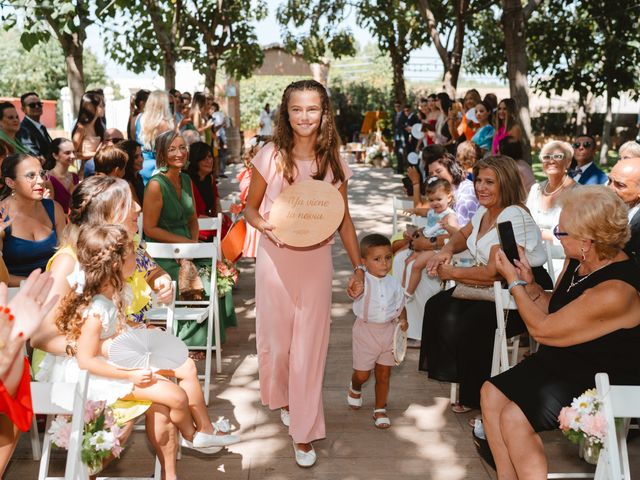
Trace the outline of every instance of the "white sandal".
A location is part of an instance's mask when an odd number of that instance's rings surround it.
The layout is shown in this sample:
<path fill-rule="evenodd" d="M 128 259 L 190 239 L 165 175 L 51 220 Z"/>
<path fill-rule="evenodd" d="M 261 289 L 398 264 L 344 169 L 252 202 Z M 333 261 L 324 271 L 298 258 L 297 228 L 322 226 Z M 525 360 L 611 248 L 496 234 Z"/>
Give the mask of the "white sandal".
<path fill-rule="evenodd" d="M 390 427 L 391 423 L 389 418 L 386 414 L 386 408 L 373 409 L 374 416 L 373 414 L 374 423 L 375 427 L 379 429 L 386 429 Z M 383 413 L 386 415 L 382 417 L 376 417 L 375 414 L 377 413 Z"/>
<path fill-rule="evenodd" d="M 347 398 L 347 402 L 349 406 L 353 409 L 357 409 L 361 408 L 363 401 L 362 392 L 358 390 L 354 390 L 351 383 L 348 389 Z M 354 394 L 361 395 L 357 398 L 351 396 L 352 392 Z"/>

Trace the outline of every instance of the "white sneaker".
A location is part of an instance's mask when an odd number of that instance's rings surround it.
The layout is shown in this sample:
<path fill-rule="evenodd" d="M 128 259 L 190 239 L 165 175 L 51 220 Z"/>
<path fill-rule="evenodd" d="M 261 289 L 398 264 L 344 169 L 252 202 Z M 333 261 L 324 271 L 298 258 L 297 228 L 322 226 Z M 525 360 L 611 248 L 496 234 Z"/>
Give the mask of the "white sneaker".
<path fill-rule="evenodd" d="M 181 436 L 181 447 L 192 449 L 205 454 L 214 454 L 222 450 L 222 447 L 217 446 L 209 447 L 195 447 L 192 442 L 187 440 Z"/>
<path fill-rule="evenodd" d="M 290 412 L 287 410 L 281 407 L 280 412 L 281 420 L 283 424 L 287 427 L 291 426 L 290 425 Z"/>
<path fill-rule="evenodd" d="M 209 434 L 202 432 L 196 432 L 193 438 L 192 444 L 193 442 L 194 447 L 199 448 L 215 447 L 219 447 L 223 446 L 220 440 L 222 437 L 215 434 Z"/>
<path fill-rule="evenodd" d="M 316 463 L 317 457 L 313 446 L 311 446 L 311 450 L 309 452 L 305 452 L 297 449 L 295 441 L 293 445 L 295 455 L 295 459 L 298 466 L 305 468 L 311 467 Z"/>

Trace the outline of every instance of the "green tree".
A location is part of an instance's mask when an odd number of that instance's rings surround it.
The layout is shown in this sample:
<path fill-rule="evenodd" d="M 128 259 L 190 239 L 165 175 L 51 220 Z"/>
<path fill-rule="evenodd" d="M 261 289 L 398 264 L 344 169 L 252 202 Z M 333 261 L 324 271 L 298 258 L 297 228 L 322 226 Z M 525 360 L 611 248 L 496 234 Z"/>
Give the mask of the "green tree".
<path fill-rule="evenodd" d="M 621 9 L 618 1 L 604 0 L 597 3 L 585 0 L 551 0 L 544 14 L 533 20 L 530 29 L 529 50 L 539 72 L 535 86 L 540 92 L 561 94 L 566 91 L 576 91 L 579 95 L 579 110 L 583 108 L 587 96 L 606 96 L 606 112 L 602 135 L 601 162 L 606 163 L 612 125 L 612 100 L 624 92 L 630 92 L 633 97 L 638 97 L 636 89 L 640 60 L 640 12 L 637 5 Z M 582 133 L 583 127 L 578 120 L 577 133 Z"/>
<path fill-rule="evenodd" d="M 162 75 L 165 82 L 165 90 L 175 88 L 176 62 L 187 57 L 186 51 L 196 48 L 186 43 L 185 32 L 187 26 L 184 21 L 182 0 L 141 0 L 135 3 L 128 0 L 98 0 L 98 14 L 102 22 L 106 48 L 112 59 L 134 72 L 142 73 L 148 68 Z"/>
<path fill-rule="evenodd" d="M 45 43 L 38 43 L 28 52 L 20 42 L 20 31 L 14 30 L 0 32 L 0 42 L 3 46 L 3 55 L 0 55 L 0 96 L 18 97 L 22 94 L 29 91 L 36 91 L 43 99 L 58 99 L 62 88 L 67 85 L 67 78 L 63 52 L 58 42 L 52 38 Z M 88 87 L 104 86 L 107 81 L 104 65 L 100 64 L 90 50 L 85 49 L 83 63 L 85 80 Z"/>
<path fill-rule="evenodd" d="M 285 44 L 291 49 L 300 46 L 307 61 L 316 61 L 330 52 L 337 58 L 355 54 L 355 44 L 351 32 L 342 26 L 348 12 L 353 8 L 356 13 L 356 22 L 369 30 L 381 50 L 390 56 L 393 74 L 393 84 L 395 100 L 405 104 L 407 97 L 404 73 L 404 68 L 412 51 L 419 48 L 430 40 L 414 1 L 396 0 L 369 0 L 365 1 L 347 0 L 338 0 L 331 2 L 320 0 L 289 0 L 278 9 L 277 19 L 281 25 Z"/>
<path fill-rule="evenodd" d="M 195 68 L 205 76 L 205 86 L 210 92 L 214 92 L 218 67 L 222 67 L 228 76 L 239 79 L 249 77 L 255 69 L 261 65 L 264 57 L 262 49 L 258 42 L 253 22 L 264 19 L 267 14 L 266 2 L 262 0 L 220 0 L 213 2 L 194 0 L 183 0 L 183 8 L 184 21 L 190 25 L 189 33 L 191 44 L 196 46 L 189 54 L 189 58 L 193 61 Z"/>
<path fill-rule="evenodd" d="M 79 109 L 81 98 L 85 90 L 84 65 L 84 42 L 86 38 L 86 29 L 91 23 L 91 15 L 90 4 L 89 0 L 8 0 L 7 4 L 16 10 L 10 11 L 9 17 L 5 23 L 5 29 L 15 28 L 20 16 L 22 26 L 21 41 L 26 50 L 30 50 L 39 43 L 46 43 L 53 35 L 58 41 L 64 54 L 67 76 L 67 81 L 71 91 L 72 101 L 75 112 Z"/>

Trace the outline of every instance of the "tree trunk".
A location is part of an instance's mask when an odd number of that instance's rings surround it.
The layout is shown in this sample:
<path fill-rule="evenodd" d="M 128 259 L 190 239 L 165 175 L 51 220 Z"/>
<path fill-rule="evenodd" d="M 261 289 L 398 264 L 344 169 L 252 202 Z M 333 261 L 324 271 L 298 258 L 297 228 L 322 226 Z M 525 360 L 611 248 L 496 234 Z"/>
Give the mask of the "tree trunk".
<path fill-rule="evenodd" d="M 611 131 L 612 125 L 612 107 L 613 89 L 613 85 L 611 81 L 607 85 L 607 97 L 605 121 L 604 122 L 601 142 L 600 159 L 600 164 L 607 164 L 607 156 L 610 144 Z"/>
<path fill-rule="evenodd" d="M 579 94 L 578 107 L 576 114 L 575 136 L 577 137 L 586 133 L 586 97 L 584 93 L 580 92 Z"/>
<path fill-rule="evenodd" d="M 163 74 L 165 85 L 165 90 L 168 91 L 175 88 L 176 82 L 176 69 L 175 65 L 176 61 L 174 55 L 170 52 L 164 52 L 164 57 Z"/>
<path fill-rule="evenodd" d="M 205 73 L 205 88 L 210 94 L 215 95 L 215 88 L 217 72 L 218 64 L 218 58 L 216 54 L 209 48 L 207 54 L 207 59 L 208 67 Z"/>
<path fill-rule="evenodd" d="M 392 64 L 393 76 L 394 101 L 400 103 L 403 107 L 407 102 L 407 97 L 404 76 L 404 63 L 402 58 L 395 45 L 390 45 L 389 50 Z"/>
<path fill-rule="evenodd" d="M 76 34 L 64 34 L 61 40 L 61 45 L 64 53 L 67 72 L 67 79 L 69 87 L 71 91 L 71 101 L 74 114 L 77 115 L 79 111 L 82 97 L 85 90 L 83 67 L 83 45 Z"/>
<path fill-rule="evenodd" d="M 516 101 L 519 111 L 519 117 L 522 127 L 523 159 L 531 164 L 531 122 L 529 104 L 528 67 L 528 56 L 526 48 L 526 21 L 521 0 L 503 0 L 503 12 L 502 21 L 505 39 L 505 50 L 507 62 L 507 71 L 511 97 Z"/>

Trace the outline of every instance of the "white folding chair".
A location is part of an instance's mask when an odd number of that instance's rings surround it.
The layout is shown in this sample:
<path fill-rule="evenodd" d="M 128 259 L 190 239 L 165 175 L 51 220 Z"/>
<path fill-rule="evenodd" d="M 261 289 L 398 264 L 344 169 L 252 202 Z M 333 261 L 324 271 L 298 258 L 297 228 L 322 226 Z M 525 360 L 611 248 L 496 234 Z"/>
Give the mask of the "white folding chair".
<path fill-rule="evenodd" d="M 46 414 L 47 418 L 38 478 L 40 480 L 49 479 L 48 474 L 52 442 L 50 435 L 48 431 L 55 415 L 72 415 L 72 425 L 65 470 L 64 480 L 84 480 L 88 478 L 88 473 L 86 467 L 81 460 L 81 455 L 84 420 L 84 412 L 89 376 L 86 371 L 81 370 L 78 383 L 55 383 L 31 382 L 32 402 L 34 414 Z M 54 391 L 57 398 L 64 399 L 64 405 L 54 404 L 51 400 Z"/>
<path fill-rule="evenodd" d="M 220 260 L 222 257 L 221 244 L 222 238 L 221 234 L 222 232 L 222 213 L 218 213 L 217 217 L 199 217 L 198 220 L 199 230 L 216 230 L 216 235 L 215 240 L 217 247 L 217 255 Z"/>
<path fill-rule="evenodd" d="M 399 197 L 393 196 L 393 207 L 392 228 L 393 226 L 392 234 L 395 235 L 398 230 L 398 218 L 399 214 L 403 216 L 403 212 L 414 207 L 412 200 L 404 199 Z"/>
<path fill-rule="evenodd" d="M 504 310 L 517 310 L 517 305 L 507 289 L 502 288 L 501 282 L 495 280 L 494 285 L 494 291 L 497 327 L 495 333 L 493 353 L 491 373 L 492 377 L 507 370 L 512 367 L 517 363 L 520 337 L 516 336 L 509 339 L 512 345 L 508 345 L 508 340 L 506 334 L 506 322 Z M 509 359 L 509 351 L 511 354 L 511 359 Z"/>
<path fill-rule="evenodd" d="M 181 321 L 193 320 L 199 323 L 207 321 L 207 345 L 200 347 L 188 347 L 192 350 L 205 350 L 206 354 L 205 363 L 205 374 L 199 376 L 204 382 L 204 389 L 205 403 L 209 405 L 211 374 L 212 350 L 215 350 L 217 374 L 221 372 L 221 347 L 220 334 L 221 336 L 219 313 L 216 272 L 217 250 L 215 243 L 175 244 L 148 242 L 146 248 L 147 252 L 153 259 L 211 259 L 210 294 L 209 299 L 204 301 L 175 301 L 176 307 L 173 312 L 173 333 L 177 323 Z M 212 345 L 212 336 L 215 336 L 215 345 Z"/>
<path fill-rule="evenodd" d="M 595 480 L 631 480 L 627 444 L 627 436 L 631 418 L 640 418 L 640 386 L 609 385 L 609 376 L 605 373 L 598 373 L 595 377 L 597 391 L 602 403 L 602 408 L 607 424 L 607 434 L 599 457 L 595 475 Z M 616 423 L 616 419 L 622 420 Z"/>

